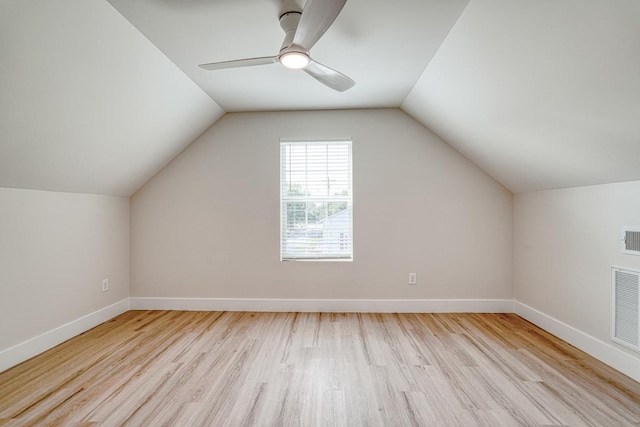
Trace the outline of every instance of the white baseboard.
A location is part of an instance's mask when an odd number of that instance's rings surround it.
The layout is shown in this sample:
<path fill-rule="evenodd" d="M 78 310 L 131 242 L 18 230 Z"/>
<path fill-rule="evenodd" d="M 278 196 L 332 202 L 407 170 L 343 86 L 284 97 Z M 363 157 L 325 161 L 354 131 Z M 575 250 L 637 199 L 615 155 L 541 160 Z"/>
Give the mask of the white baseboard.
<path fill-rule="evenodd" d="M 341 299 L 245 299 L 223 298 L 155 298 L 131 297 L 130 302 L 131 310 L 181 310 L 204 311 L 259 311 L 282 312 L 361 312 L 434 313 L 457 312 L 480 313 L 496 313 L 513 312 L 513 300 L 479 300 L 417 300 Z"/>
<path fill-rule="evenodd" d="M 593 337 L 518 301 L 497 299 L 420 300 L 338 299 L 245 299 L 223 298 L 155 298 L 131 297 L 87 315 L 10 348 L 0 351 L 0 372 L 5 370 L 129 310 L 176 310 L 209 311 L 342 312 L 419 313 L 514 313 L 636 380 L 640 382 L 640 359 L 611 344 Z"/>
<path fill-rule="evenodd" d="M 118 302 L 63 325 L 14 346 L 4 350 L 0 351 L 0 372 L 5 370 L 41 353 L 61 343 L 119 315 L 129 310 L 129 299 L 128 298 Z"/>
<path fill-rule="evenodd" d="M 587 334 L 518 301 L 514 301 L 514 312 L 521 317 L 576 347 L 615 369 L 640 382 L 640 357 L 635 357 L 612 344 L 600 340 Z"/>

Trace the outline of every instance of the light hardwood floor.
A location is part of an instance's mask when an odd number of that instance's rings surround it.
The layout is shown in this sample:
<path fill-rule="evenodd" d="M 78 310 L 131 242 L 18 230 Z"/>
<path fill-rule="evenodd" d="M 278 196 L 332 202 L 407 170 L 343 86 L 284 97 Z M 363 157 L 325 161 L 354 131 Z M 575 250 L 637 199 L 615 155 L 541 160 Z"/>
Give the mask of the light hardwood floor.
<path fill-rule="evenodd" d="M 130 311 L 7 371 L 0 373 L 0 425 L 111 426 L 440 426 L 640 426 L 640 384 L 512 314 L 364 314 Z"/>

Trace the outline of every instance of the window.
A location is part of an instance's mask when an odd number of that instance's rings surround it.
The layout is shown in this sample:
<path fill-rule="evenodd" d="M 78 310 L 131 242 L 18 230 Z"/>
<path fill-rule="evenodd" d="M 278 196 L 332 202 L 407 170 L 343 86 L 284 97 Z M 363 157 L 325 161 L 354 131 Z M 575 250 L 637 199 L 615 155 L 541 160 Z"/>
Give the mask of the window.
<path fill-rule="evenodd" d="M 297 142 L 282 141 L 281 149 L 281 260 L 323 259 L 328 260 L 351 260 L 353 252 L 352 213 L 352 158 L 351 141 Z"/>

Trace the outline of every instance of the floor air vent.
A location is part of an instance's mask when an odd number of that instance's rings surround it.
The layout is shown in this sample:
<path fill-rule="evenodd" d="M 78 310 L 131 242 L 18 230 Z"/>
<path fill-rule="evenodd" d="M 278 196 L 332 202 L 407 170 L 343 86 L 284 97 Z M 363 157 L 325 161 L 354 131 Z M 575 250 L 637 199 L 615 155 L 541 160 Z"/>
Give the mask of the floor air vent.
<path fill-rule="evenodd" d="M 612 339 L 613 341 L 640 352 L 640 272 L 616 268 L 612 268 Z"/>

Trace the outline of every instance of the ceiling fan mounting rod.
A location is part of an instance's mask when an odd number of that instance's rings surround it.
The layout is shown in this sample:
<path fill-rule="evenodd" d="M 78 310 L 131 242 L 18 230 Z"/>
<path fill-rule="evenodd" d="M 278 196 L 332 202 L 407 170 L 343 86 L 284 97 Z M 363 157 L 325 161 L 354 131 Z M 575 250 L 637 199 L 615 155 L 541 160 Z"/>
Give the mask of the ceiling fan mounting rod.
<path fill-rule="evenodd" d="M 292 44 L 301 16 L 301 12 L 295 11 L 291 11 L 285 13 L 280 16 L 279 22 L 281 27 L 285 33 L 285 37 L 280 50 L 281 51 L 288 47 Z"/>

